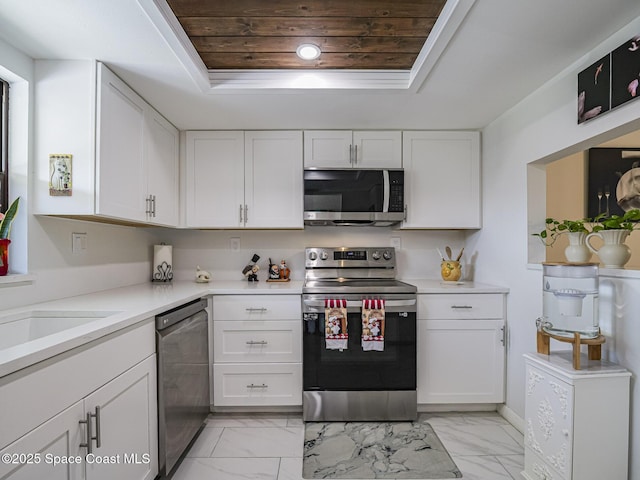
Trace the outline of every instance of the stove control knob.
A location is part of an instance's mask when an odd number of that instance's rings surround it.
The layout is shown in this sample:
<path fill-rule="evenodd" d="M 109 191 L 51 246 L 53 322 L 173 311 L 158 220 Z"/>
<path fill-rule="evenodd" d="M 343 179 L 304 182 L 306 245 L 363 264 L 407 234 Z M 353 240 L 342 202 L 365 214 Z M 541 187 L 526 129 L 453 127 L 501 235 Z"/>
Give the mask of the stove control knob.
<path fill-rule="evenodd" d="M 321 260 L 327 260 L 328 258 L 328 253 L 326 251 L 322 251 L 320 255 Z"/>
<path fill-rule="evenodd" d="M 374 251 L 372 254 L 372 258 L 377 261 L 378 260 L 382 257 L 378 251 Z"/>
<path fill-rule="evenodd" d="M 385 251 L 383 254 L 383 258 L 386 260 L 390 260 L 392 257 L 392 255 L 390 251 Z"/>
<path fill-rule="evenodd" d="M 316 260 L 318 256 L 316 252 L 315 251 L 311 251 L 309 254 L 309 260 L 314 261 Z"/>

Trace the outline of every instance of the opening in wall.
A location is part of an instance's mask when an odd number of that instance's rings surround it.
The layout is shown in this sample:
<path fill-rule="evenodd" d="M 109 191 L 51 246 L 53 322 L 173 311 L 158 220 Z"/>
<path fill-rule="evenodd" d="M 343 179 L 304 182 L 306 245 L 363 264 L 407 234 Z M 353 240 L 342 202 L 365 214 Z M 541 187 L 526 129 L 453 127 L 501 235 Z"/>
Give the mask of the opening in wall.
<path fill-rule="evenodd" d="M 562 153 L 531 163 L 527 167 L 528 201 L 528 264 L 538 264 L 544 262 L 566 262 L 564 251 L 569 244 L 567 235 L 560 235 L 552 246 L 545 247 L 539 238 L 530 235 L 541 231 L 545 226 L 545 218 L 550 217 L 560 220 L 578 220 L 589 217 L 588 203 L 589 157 L 588 152 L 590 148 L 610 148 L 635 149 L 640 148 L 640 129 L 602 143 L 579 145 L 571 152 Z M 634 231 L 625 241 L 632 253 L 631 259 L 625 266 L 625 270 L 640 270 L 640 231 Z M 601 244 L 600 239 L 594 238 L 591 243 L 598 249 Z M 607 199 L 604 190 L 601 199 L 603 208 Z M 592 255 L 591 262 L 599 262 L 597 255 Z"/>

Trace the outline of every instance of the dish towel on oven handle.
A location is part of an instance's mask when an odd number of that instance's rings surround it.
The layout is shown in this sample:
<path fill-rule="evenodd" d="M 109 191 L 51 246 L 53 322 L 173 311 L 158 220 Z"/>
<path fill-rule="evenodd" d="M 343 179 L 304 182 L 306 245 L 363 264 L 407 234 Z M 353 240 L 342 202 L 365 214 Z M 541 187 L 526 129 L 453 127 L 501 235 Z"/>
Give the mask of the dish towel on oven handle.
<path fill-rule="evenodd" d="M 362 309 L 362 347 L 363 351 L 384 351 L 385 306 L 385 301 L 382 299 L 364 299 Z"/>
<path fill-rule="evenodd" d="M 333 350 L 342 350 L 347 349 L 348 345 L 347 314 L 347 301 L 343 299 L 325 299 L 325 337 L 326 349 Z"/>

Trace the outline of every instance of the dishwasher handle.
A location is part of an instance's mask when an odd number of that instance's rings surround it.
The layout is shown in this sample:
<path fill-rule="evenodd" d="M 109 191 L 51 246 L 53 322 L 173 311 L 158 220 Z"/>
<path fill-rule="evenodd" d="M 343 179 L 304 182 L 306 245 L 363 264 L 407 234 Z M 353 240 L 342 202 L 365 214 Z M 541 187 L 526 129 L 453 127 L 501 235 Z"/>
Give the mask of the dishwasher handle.
<path fill-rule="evenodd" d="M 207 307 L 207 299 L 197 299 L 193 301 L 168 311 L 160 315 L 156 316 L 156 330 L 160 331 L 169 327 L 191 316 Z"/>

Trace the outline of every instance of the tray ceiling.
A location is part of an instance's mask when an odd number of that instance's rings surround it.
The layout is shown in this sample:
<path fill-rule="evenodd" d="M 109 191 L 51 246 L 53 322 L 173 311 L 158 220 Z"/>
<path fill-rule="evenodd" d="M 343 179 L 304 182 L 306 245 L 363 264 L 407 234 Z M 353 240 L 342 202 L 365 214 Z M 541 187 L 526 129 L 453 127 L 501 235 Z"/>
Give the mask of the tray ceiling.
<path fill-rule="evenodd" d="M 302 69 L 333 70 L 407 70 L 411 69 L 444 5 L 446 0 L 267 0 L 166 0 L 168 4 L 208 70 Z M 322 52 L 319 58 L 312 60 L 301 60 L 296 54 L 297 47 L 304 42 L 318 45 Z"/>

